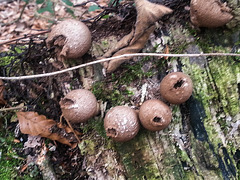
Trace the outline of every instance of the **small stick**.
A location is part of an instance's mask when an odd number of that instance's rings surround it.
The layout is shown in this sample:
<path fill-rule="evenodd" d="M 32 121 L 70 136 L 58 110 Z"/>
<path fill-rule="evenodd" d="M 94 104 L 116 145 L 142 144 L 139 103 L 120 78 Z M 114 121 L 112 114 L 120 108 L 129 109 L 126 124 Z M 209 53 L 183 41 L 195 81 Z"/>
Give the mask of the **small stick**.
<path fill-rule="evenodd" d="M 1 112 L 9 111 L 16 110 L 24 108 L 26 108 L 26 106 L 22 105 L 20 105 L 16 107 L 5 108 L 1 108 L 0 111 Z"/>
<path fill-rule="evenodd" d="M 74 134 L 78 142 L 78 143 L 82 143 L 81 142 L 77 135 L 70 122 L 65 118 L 66 121 L 68 125 Z M 61 117 L 62 119 L 62 114 Z"/>
<path fill-rule="evenodd" d="M 7 40 L 3 42 L 0 42 L 0 45 L 8 44 L 15 41 L 23 39 L 37 35 L 44 34 L 50 32 L 50 30 L 46 30 L 32 34 L 27 34 L 21 37 L 10 39 L 12 40 Z"/>

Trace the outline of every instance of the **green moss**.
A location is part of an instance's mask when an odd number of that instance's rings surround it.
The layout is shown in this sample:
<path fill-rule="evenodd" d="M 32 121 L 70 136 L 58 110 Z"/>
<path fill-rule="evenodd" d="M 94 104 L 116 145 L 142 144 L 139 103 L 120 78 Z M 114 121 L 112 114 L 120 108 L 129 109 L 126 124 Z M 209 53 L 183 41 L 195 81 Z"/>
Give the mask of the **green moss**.
<path fill-rule="evenodd" d="M 194 97 L 198 99 L 202 103 L 205 110 L 206 118 L 202 121 L 204 122 L 204 126 L 208 136 L 209 141 L 213 146 L 214 150 L 218 155 L 218 148 L 220 144 L 223 144 L 223 136 L 225 136 L 229 133 L 229 129 L 232 128 L 227 121 L 227 117 L 231 117 L 234 122 L 234 117 L 238 116 L 240 111 L 240 106 L 238 90 L 238 81 L 237 77 L 240 73 L 239 68 L 239 63 L 236 62 L 226 57 L 210 57 L 212 58 L 207 60 L 204 68 L 195 63 L 190 64 L 189 60 L 186 57 L 183 61 L 184 66 L 183 71 L 191 76 L 194 86 Z M 216 168 L 218 167 L 218 161 L 212 156 L 213 152 L 209 151 L 208 143 L 204 141 L 203 146 L 203 150 L 199 152 L 196 148 L 199 148 L 199 142 L 196 146 L 192 146 L 193 152 L 193 157 L 204 152 L 206 159 L 212 160 L 216 160 L 209 163 Z M 226 147 L 231 160 L 232 149 L 235 149 L 234 144 L 228 143 Z M 223 47 L 216 48 L 218 52 L 225 52 Z M 221 171 L 215 171 L 217 177 L 222 176 Z M 206 172 L 209 174 L 202 174 L 203 178 L 211 175 L 211 172 Z M 199 167 L 195 168 L 199 168 L 199 172 L 205 172 L 206 170 Z M 193 158 L 195 162 L 200 161 L 196 159 L 198 158 Z"/>
<path fill-rule="evenodd" d="M 177 152 L 178 156 L 182 162 L 185 162 L 189 164 L 190 166 L 191 162 L 191 161 L 187 153 L 185 152 L 187 151 L 181 150 L 177 147 L 176 150 L 177 148 Z"/>
<path fill-rule="evenodd" d="M 1 131 L 0 133 L 2 137 L 0 139 L 1 154 L 0 165 L 0 179 L 12 179 L 17 176 L 16 166 L 22 161 L 19 159 L 17 154 L 13 148 L 14 144 L 13 142 L 14 138 L 12 135 L 6 137 Z"/>
<path fill-rule="evenodd" d="M 237 83 L 238 85 L 236 74 L 240 74 L 239 67 L 239 63 L 230 60 L 230 61 L 226 58 L 220 57 L 222 58 L 214 58 L 215 63 L 213 62 L 209 62 L 209 69 L 211 70 L 211 74 L 218 92 L 218 99 L 219 99 L 222 106 L 223 110 L 226 115 L 234 116 L 240 112 L 240 106 L 239 99 Z"/>
<path fill-rule="evenodd" d="M 89 139 L 85 139 L 87 140 L 80 141 L 82 142 L 78 144 L 79 149 L 81 150 L 81 154 L 83 155 L 87 154 L 92 155 L 95 153 L 95 149 L 96 143 L 93 141 Z"/>
<path fill-rule="evenodd" d="M 127 178 L 132 179 L 158 179 L 161 177 L 160 174 L 158 167 L 154 159 L 152 151 L 149 146 L 148 142 L 146 138 L 148 132 L 144 130 L 141 130 L 136 137 L 132 140 L 127 142 L 121 143 L 115 143 L 116 149 L 119 153 L 122 158 L 121 160 L 126 169 L 127 174 Z"/>
<path fill-rule="evenodd" d="M 100 82 L 96 82 L 93 86 L 92 91 L 98 100 L 102 100 L 104 102 L 108 102 L 109 107 L 110 106 L 114 106 L 121 105 L 129 101 L 133 93 L 129 87 L 130 83 L 134 82 L 138 82 L 142 80 L 143 78 L 147 78 L 153 76 L 154 72 L 150 69 L 146 72 L 144 72 L 142 68 L 145 65 L 143 64 L 149 61 L 149 57 L 144 57 L 143 59 L 133 65 L 124 65 L 124 63 L 121 67 L 125 70 L 123 72 L 119 74 L 119 72 L 115 73 L 112 73 L 108 80 L 105 80 Z"/>
<path fill-rule="evenodd" d="M 24 47 L 16 47 L 12 49 L 14 50 L 10 50 L 7 52 L 1 52 L 0 55 L 0 66 L 4 67 L 5 73 L 8 74 L 10 70 L 13 72 L 18 72 L 20 68 L 21 60 L 24 55 L 24 51 L 26 50 L 26 47 L 22 46 Z"/>
<path fill-rule="evenodd" d="M 143 78 L 147 78 L 153 76 L 153 71 L 151 71 L 151 69 L 146 72 L 144 72 L 143 68 L 144 64 L 148 62 L 151 58 L 147 56 L 148 57 L 144 57 L 139 61 L 133 65 L 125 64 L 122 65 L 122 67 L 124 70 L 124 72 L 120 76 L 115 76 L 111 79 L 114 81 L 118 81 L 119 84 L 123 84 L 128 85 L 134 81 L 137 80 L 142 80 Z"/>
<path fill-rule="evenodd" d="M 92 130 L 96 132 L 101 136 L 106 139 L 107 138 L 104 127 L 104 123 L 103 119 L 99 118 L 101 117 L 96 117 L 91 119 L 90 119 L 86 125 L 81 129 L 83 129 L 83 133 L 86 133 Z"/>
<path fill-rule="evenodd" d="M 118 86 L 116 85 L 111 86 L 113 87 L 108 87 L 108 83 L 104 82 L 96 82 L 93 86 L 92 91 L 94 95 L 95 95 L 98 100 L 102 100 L 104 102 L 108 102 L 108 104 L 113 106 L 120 105 L 124 102 L 128 100 L 130 92 L 126 89 L 120 91 Z"/>
<path fill-rule="evenodd" d="M 20 175 L 19 170 L 20 172 L 20 167 L 25 163 L 24 160 L 24 158 L 18 155 L 17 150 L 23 148 L 21 143 L 14 143 L 14 137 L 13 133 L 4 131 L 2 128 L 0 131 L 0 179 L 4 180 L 17 179 L 35 179 L 35 177 L 30 177 L 30 175 Z"/>

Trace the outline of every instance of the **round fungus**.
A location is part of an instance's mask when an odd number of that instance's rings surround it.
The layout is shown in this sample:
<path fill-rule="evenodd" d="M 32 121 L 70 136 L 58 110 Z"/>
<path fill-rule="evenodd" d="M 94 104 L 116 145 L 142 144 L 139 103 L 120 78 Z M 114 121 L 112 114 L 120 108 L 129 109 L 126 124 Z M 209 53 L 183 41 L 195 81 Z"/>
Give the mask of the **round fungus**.
<path fill-rule="evenodd" d="M 104 127 L 106 131 L 107 136 L 111 137 L 114 140 L 119 142 L 123 142 L 128 141 L 135 137 L 137 134 L 139 130 L 140 126 L 138 118 L 136 111 L 126 106 L 116 106 L 108 111 L 104 119 Z"/>
<path fill-rule="evenodd" d="M 54 47 L 59 60 L 63 60 L 71 58 L 77 58 L 82 56 L 88 51 L 91 46 L 91 33 L 88 28 L 85 24 L 79 21 L 71 19 L 68 19 L 61 22 L 52 28 L 46 41 L 48 49 L 49 48 Z"/>
<path fill-rule="evenodd" d="M 167 127 L 171 121 L 172 117 L 172 114 L 170 109 L 166 104 L 161 101 L 156 99 L 151 99 L 153 100 L 148 100 L 143 103 L 140 108 L 139 113 L 139 117 L 140 121 L 144 128 L 145 128 L 151 131 L 158 131 L 163 129 Z"/>
<path fill-rule="evenodd" d="M 191 22 L 196 26 L 200 27 L 204 27 L 213 28 L 222 26 L 229 22 L 233 17 L 230 13 L 230 9 L 231 8 L 227 7 L 226 3 L 223 3 L 219 0 L 191 0 L 190 9 L 190 14 Z"/>
<path fill-rule="evenodd" d="M 173 72 L 164 77 L 160 84 L 160 93 L 163 98 L 169 102 L 173 104 L 180 104 L 188 100 L 191 95 L 193 90 L 193 86 L 192 81 L 189 76 L 181 72 Z"/>
<path fill-rule="evenodd" d="M 70 91 L 60 102 L 61 109 L 64 117 L 66 119 L 72 123 L 80 123 L 85 122 L 89 119 L 94 116 L 98 113 L 98 104 L 96 98 L 93 93 L 87 90 L 83 89 L 78 89 L 76 90 Z"/>

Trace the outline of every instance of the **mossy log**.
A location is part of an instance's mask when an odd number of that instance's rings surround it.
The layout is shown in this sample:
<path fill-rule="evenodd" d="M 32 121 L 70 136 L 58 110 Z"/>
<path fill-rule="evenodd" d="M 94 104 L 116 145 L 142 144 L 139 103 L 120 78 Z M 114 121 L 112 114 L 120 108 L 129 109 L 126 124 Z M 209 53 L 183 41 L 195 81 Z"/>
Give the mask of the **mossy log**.
<path fill-rule="evenodd" d="M 97 179 L 240 179 L 240 100 L 240 59 L 231 57 L 215 57 L 210 57 L 158 59 L 150 57 L 144 65 L 146 66 L 150 64 L 154 65 L 154 70 L 151 68 L 141 67 L 155 72 L 150 76 L 141 76 L 137 87 L 131 87 L 131 82 L 126 85 L 125 89 L 132 90 L 132 96 L 136 95 L 135 88 L 141 92 L 142 87 L 148 83 L 148 91 L 153 87 L 158 87 L 161 80 L 167 71 L 182 71 L 190 76 L 193 82 L 194 88 L 193 94 L 186 103 L 179 105 L 170 105 L 173 113 L 172 121 L 169 127 L 159 132 L 150 132 L 142 128 L 137 136 L 132 140 L 128 142 L 120 143 L 113 142 L 104 135 L 103 124 L 103 116 L 90 121 L 86 126 L 86 130 L 93 129 L 91 133 L 87 132 L 79 146 L 85 158 L 83 167 L 87 172 L 90 177 Z M 186 53 L 190 54 L 197 53 L 220 52 L 240 52 L 240 32 L 238 28 L 224 27 L 213 29 L 201 29 L 201 31 L 197 31 L 187 23 L 183 25 L 175 22 L 168 25 L 167 30 L 169 35 L 156 36 L 151 36 L 148 44 L 144 50 L 146 52 L 163 52 L 163 46 L 167 44 L 170 49 L 170 53 Z M 106 45 L 106 38 L 100 46 L 98 42 L 94 42 L 93 48 L 98 54 L 101 46 Z M 137 105 L 125 100 L 121 103 L 119 98 L 116 104 L 120 104 Z M 102 88 L 100 94 L 108 95 L 107 89 Z M 159 35 L 164 31 L 160 28 L 155 32 Z M 115 94 L 117 92 L 121 95 L 121 90 L 113 89 Z M 156 98 L 153 94 L 147 98 Z M 149 82 L 153 82 L 156 84 L 151 86 Z M 129 99 L 133 101 L 133 98 L 128 95 Z M 122 77 L 118 76 L 118 83 Z M 100 100 L 108 102 L 105 98 Z M 124 67 L 128 66 L 126 62 Z"/>

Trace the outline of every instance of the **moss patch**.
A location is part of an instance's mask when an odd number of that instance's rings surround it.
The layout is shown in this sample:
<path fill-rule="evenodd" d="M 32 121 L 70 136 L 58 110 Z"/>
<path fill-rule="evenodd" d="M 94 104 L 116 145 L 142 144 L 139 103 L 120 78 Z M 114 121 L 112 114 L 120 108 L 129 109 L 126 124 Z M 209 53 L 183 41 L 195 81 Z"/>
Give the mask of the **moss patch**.
<path fill-rule="evenodd" d="M 22 166 L 25 162 L 25 158 L 24 158 L 19 155 L 19 151 L 23 148 L 21 143 L 14 143 L 14 137 L 13 133 L 1 129 L 0 132 L 0 179 L 4 180 L 13 179 L 19 180 L 21 179 L 25 179 L 29 180 L 32 179 L 36 179 L 36 177 L 39 177 L 39 173 L 38 169 L 36 174 L 30 173 L 28 175 L 22 174 L 20 174 L 20 170 Z"/>

